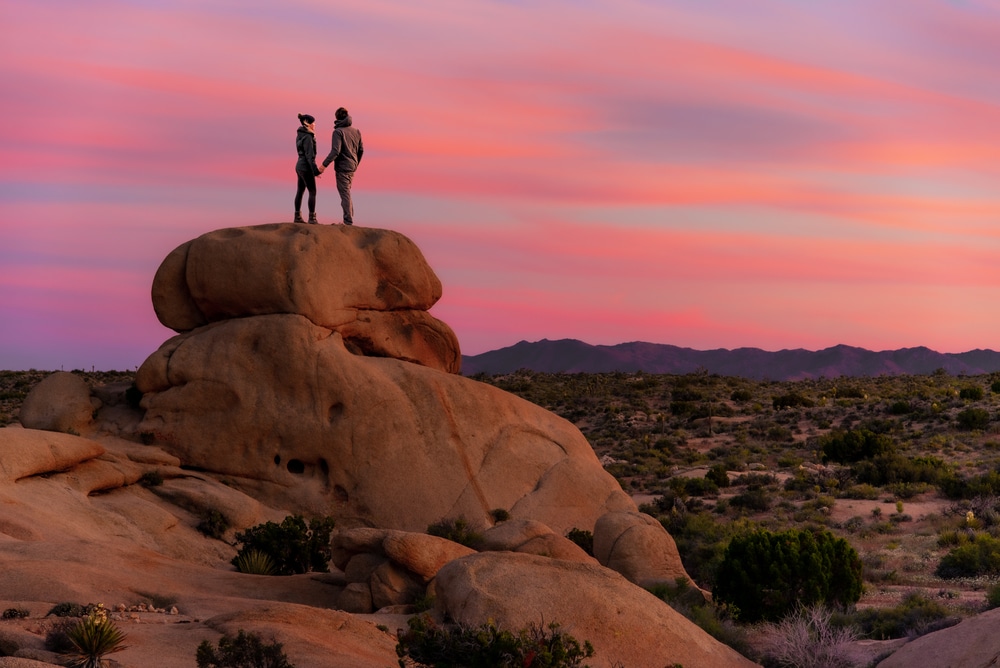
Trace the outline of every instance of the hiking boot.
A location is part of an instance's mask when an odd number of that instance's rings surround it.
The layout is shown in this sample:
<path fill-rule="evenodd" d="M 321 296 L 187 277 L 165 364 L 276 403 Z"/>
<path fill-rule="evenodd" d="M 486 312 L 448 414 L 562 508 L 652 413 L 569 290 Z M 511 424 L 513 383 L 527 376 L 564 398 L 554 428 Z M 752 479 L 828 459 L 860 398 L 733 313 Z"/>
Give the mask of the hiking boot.
<path fill-rule="evenodd" d="M 308 223 L 311 224 L 318 224 L 318 221 L 315 213 L 310 213 Z"/>
<path fill-rule="evenodd" d="M 304 223 L 306 222 L 302 217 L 300 212 L 295 212 L 294 218 L 293 221 L 295 223 Z"/>

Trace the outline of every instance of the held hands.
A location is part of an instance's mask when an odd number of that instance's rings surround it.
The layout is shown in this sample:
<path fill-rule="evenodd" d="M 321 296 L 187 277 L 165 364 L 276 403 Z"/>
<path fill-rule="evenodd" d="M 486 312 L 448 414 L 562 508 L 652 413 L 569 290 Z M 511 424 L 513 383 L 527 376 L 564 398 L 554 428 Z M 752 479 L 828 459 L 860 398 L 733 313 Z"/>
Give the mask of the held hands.
<path fill-rule="evenodd" d="M 318 168 L 319 173 L 321 174 L 325 171 L 326 167 L 322 165 L 319 165 Z"/>

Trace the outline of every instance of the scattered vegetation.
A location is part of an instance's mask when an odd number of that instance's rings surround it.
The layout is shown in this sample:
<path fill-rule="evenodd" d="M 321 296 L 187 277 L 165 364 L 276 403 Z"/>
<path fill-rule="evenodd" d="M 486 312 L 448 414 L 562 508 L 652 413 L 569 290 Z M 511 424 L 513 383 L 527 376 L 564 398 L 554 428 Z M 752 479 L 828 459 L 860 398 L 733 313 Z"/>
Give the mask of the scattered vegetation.
<path fill-rule="evenodd" d="M 284 653 L 282 644 L 272 639 L 271 643 L 264 643 L 259 634 L 240 629 L 235 638 L 227 634 L 221 637 L 216 648 L 208 641 L 203 641 L 196 650 L 196 661 L 198 668 L 295 668 Z"/>
<path fill-rule="evenodd" d="M 435 536 L 447 539 L 477 550 L 483 539 L 482 534 L 476 531 L 471 527 L 466 519 L 462 517 L 443 519 L 428 526 L 427 531 L 429 535 Z"/>
<path fill-rule="evenodd" d="M 657 375 L 642 373 L 552 374 L 521 371 L 476 379 L 510 391 L 572 421 L 586 437 L 610 474 L 668 529 L 675 540 L 686 569 L 700 588 L 716 590 L 719 570 L 731 541 L 763 530 L 775 534 L 796 530 L 816 535 L 826 532 L 845 541 L 861 559 L 864 588 L 859 611 L 850 606 L 835 613 L 833 623 L 870 638 L 914 634 L 1000 603 L 1000 591 L 991 586 L 1000 573 L 1000 420 L 1000 372 L 978 377 L 951 376 L 941 371 L 921 376 L 760 381 L 711 374 Z M 660 593 L 710 633 L 739 649 L 741 634 L 749 629 L 724 608 L 698 602 L 678 586 Z M 0 372 L 0 425 L 15 420 L 21 400 L 49 372 Z M 429 531 L 475 546 L 477 534 L 462 519 L 442 521 Z M 266 560 L 249 554 L 250 548 L 276 563 L 275 553 L 264 545 L 243 546 L 245 564 Z M 131 374 L 83 374 L 92 384 L 133 380 Z M 586 546 L 586 532 L 569 538 Z"/>
<path fill-rule="evenodd" d="M 307 523 L 301 515 L 290 515 L 279 524 L 269 521 L 236 534 L 236 543 L 241 546 L 231 563 L 242 572 L 261 574 L 286 575 L 306 573 L 311 571 L 329 572 L 330 538 L 334 523 L 331 517 L 314 518 Z M 270 570 L 263 567 L 268 561 L 272 564 Z"/>
<path fill-rule="evenodd" d="M 582 666 L 584 660 L 593 656 L 595 650 L 587 640 L 581 643 L 574 637 L 560 630 L 560 624 L 552 623 L 545 627 L 533 624 L 516 632 L 505 630 L 490 622 L 478 627 L 453 626 L 445 627 L 437 625 L 428 615 L 418 615 L 408 619 L 408 630 L 398 630 L 398 643 L 396 647 L 400 668 L 414 667 L 453 668 L 574 668 Z"/>

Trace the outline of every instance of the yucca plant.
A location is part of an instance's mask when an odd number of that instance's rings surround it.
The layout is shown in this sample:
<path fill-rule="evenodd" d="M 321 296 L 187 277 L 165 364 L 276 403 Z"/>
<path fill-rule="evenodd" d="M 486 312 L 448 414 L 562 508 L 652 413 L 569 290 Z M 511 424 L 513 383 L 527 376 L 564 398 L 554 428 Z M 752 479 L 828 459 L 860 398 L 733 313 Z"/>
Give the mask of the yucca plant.
<path fill-rule="evenodd" d="M 108 619 L 103 604 L 99 604 L 89 615 L 67 630 L 66 634 L 74 648 L 70 661 L 67 665 L 71 668 L 103 668 L 106 664 L 103 658 L 105 655 L 121 651 L 127 647 L 124 643 L 126 635 L 112 620 Z"/>
<path fill-rule="evenodd" d="M 256 549 L 252 549 L 239 553 L 234 560 L 234 564 L 239 572 L 251 574 L 264 575 L 274 575 L 276 568 L 274 561 L 271 556 L 264 552 Z"/>

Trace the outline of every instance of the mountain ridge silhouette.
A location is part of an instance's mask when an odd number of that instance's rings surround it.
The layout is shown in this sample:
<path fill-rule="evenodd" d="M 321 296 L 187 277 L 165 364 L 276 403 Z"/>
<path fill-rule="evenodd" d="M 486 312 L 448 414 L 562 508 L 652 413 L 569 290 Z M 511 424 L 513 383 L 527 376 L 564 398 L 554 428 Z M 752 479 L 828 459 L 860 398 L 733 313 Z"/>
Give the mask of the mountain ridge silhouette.
<path fill-rule="evenodd" d="M 940 353 L 923 346 L 893 350 L 874 351 L 842 344 L 816 351 L 793 349 L 770 351 L 749 347 L 730 349 L 699 350 L 666 344 L 631 342 L 612 345 L 592 345 L 576 339 L 542 340 L 534 342 L 521 341 L 511 346 L 471 356 L 462 355 L 462 375 L 509 373 L 521 369 L 554 373 L 644 372 L 662 374 L 683 374 L 703 370 L 715 374 L 763 380 L 800 380 L 814 378 L 857 377 L 887 375 L 925 375 L 941 369 L 952 375 L 979 375 L 1000 371 L 1000 352 L 987 349 L 977 349 L 961 353 Z"/>

